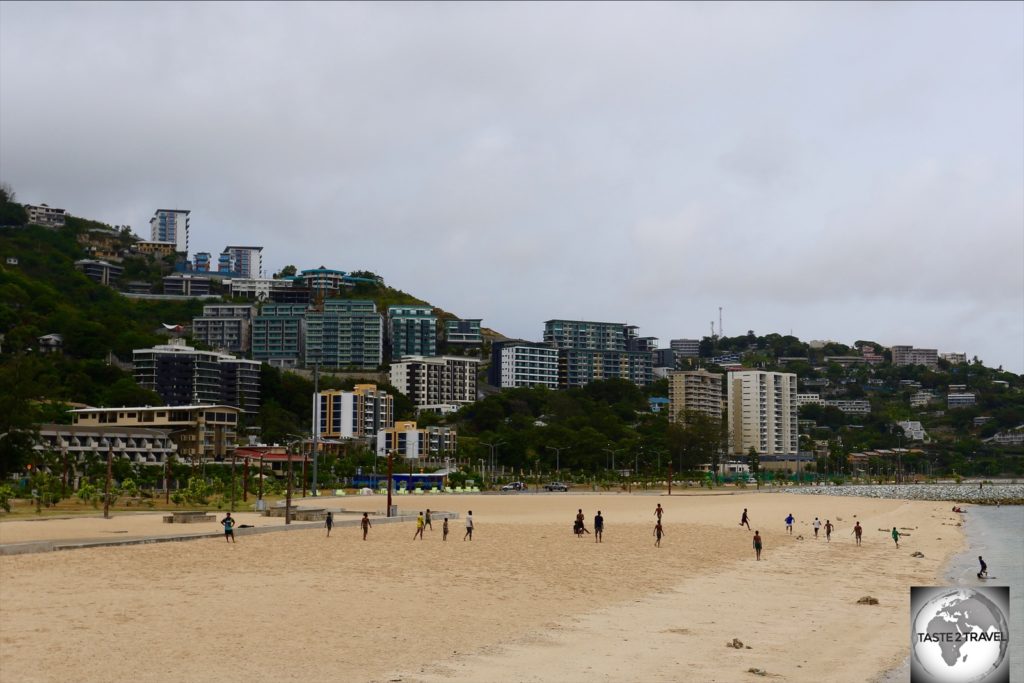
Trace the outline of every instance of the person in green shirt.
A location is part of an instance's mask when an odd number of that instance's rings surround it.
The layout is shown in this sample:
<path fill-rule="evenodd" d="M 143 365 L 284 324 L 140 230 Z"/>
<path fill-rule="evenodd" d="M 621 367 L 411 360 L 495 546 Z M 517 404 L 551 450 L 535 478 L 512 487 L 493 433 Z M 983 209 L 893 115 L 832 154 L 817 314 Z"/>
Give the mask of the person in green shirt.
<path fill-rule="evenodd" d="M 897 550 L 899 547 L 899 542 L 900 534 L 896 527 L 893 527 L 891 535 L 896 545 Z"/>

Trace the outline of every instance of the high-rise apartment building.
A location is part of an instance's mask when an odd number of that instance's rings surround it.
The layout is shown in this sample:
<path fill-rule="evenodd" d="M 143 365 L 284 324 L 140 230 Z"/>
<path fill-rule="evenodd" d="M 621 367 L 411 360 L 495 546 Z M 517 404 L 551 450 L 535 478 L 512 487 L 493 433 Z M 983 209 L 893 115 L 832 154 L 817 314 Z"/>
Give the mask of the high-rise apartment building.
<path fill-rule="evenodd" d="M 648 346 L 638 338 L 636 327 L 618 323 L 560 320 L 545 321 L 544 342 L 559 350 L 559 386 L 563 388 L 582 386 L 592 381 L 615 378 L 627 379 L 639 385 L 649 384 L 653 379 L 654 353 L 648 350 L 638 351 L 629 349 Z"/>
<path fill-rule="evenodd" d="M 306 315 L 305 361 L 307 365 L 318 364 L 325 367 L 342 368 L 349 367 L 365 369 L 379 367 L 383 361 L 383 321 L 373 301 L 365 300 L 328 299 L 323 302 L 322 310 L 309 310 Z"/>
<path fill-rule="evenodd" d="M 203 316 L 193 319 L 193 338 L 212 348 L 228 352 L 248 353 L 251 347 L 251 328 L 255 310 L 253 306 L 243 305 L 219 304 L 203 306 Z"/>
<path fill-rule="evenodd" d="M 480 345 L 483 341 L 481 326 L 482 319 L 450 319 L 444 321 L 446 335 L 446 339 L 449 344 L 472 345 Z"/>
<path fill-rule="evenodd" d="M 388 307 L 389 340 L 392 360 L 399 360 L 408 356 L 434 356 L 437 352 L 437 319 L 430 306 L 397 305 Z"/>
<path fill-rule="evenodd" d="M 457 432 L 450 427 L 434 426 L 419 429 L 414 421 L 397 422 L 393 427 L 379 431 L 377 435 L 377 454 L 382 457 L 390 451 L 402 457 L 412 459 L 431 456 L 442 457 L 450 453 L 455 453 L 457 445 Z"/>
<path fill-rule="evenodd" d="M 24 205 L 29 224 L 52 228 L 60 228 L 65 226 L 67 213 L 65 209 L 50 207 L 46 204 L 38 205 Z"/>
<path fill-rule="evenodd" d="M 141 387 L 155 391 L 171 406 L 186 405 L 217 404 L 233 406 L 251 414 L 258 413 L 260 406 L 260 363 L 235 357 L 224 353 L 198 350 L 184 344 L 183 340 L 171 340 L 171 344 L 133 350 L 135 380 Z"/>
<path fill-rule="evenodd" d="M 316 395 L 314 422 L 320 425 L 320 436 L 324 438 L 375 438 L 379 431 L 394 427 L 394 397 L 371 384 L 361 384 L 354 387 L 352 391 L 334 390 L 325 391 Z"/>
<path fill-rule="evenodd" d="M 542 386 L 552 389 L 558 389 L 559 355 L 558 350 L 546 344 L 523 341 L 494 342 L 491 348 L 491 363 L 488 380 L 490 384 L 504 388 L 512 388 Z"/>
<path fill-rule="evenodd" d="M 262 277 L 263 266 L 262 257 L 262 246 L 226 246 L 223 252 L 228 258 L 229 271 L 243 278 L 255 279 Z"/>
<path fill-rule="evenodd" d="M 674 339 L 670 341 L 670 348 L 674 351 L 681 357 L 699 357 L 700 340 L 692 339 Z"/>
<path fill-rule="evenodd" d="M 734 455 L 746 455 L 752 449 L 761 455 L 797 454 L 798 450 L 797 376 L 792 373 L 785 373 L 748 370 L 730 371 L 727 376 L 727 403 L 729 452 Z"/>
<path fill-rule="evenodd" d="M 190 210 L 166 209 L 158 209 L 150 220 L 151 232 L 151 242 L 174 242 L 177 252 L 189 253 Z"/>
<path fill-rule="evenodd" d="M 722 420 L 723 402 L 723 375 L 716 373 L 711 373 L 703 369 L 693 371 L 676 371 L 668 373 L 669 393 L 669 420 L 680 421 L 680 415 L 685 411 L 693 411 L 705 414 L 717 420 Z"/>
<path fill-rule="evenodd" d="M 391 384 L 399 391 L 410 398 L 418 409 L 444 413 L 452 412 L 462 406 L 477 401 L 476 376 L 479 359 L 453 356 L 441 357 L 409 357 L 392 364 L 390 374 Z"/>
<path fill-rule="evenodd" d="M 277 366 L 295 366 L 304 355 L 306 326 L 305 318 L 307 306 L 303 304 L 296 305 L 288 304 L 264 304 L 259 313 L 252 319 L 251 352 L 253 358 Z"/>
<path fill-rule="evenodd" d="M 897 366 L 916 365 L 922 365 L 932 369 L 936 369 L 938 365 L 938 354 L 937 349 L 925 349 L 915 348 L 911 346 L 893 346 L 891 349 L 893 365 Z"/>

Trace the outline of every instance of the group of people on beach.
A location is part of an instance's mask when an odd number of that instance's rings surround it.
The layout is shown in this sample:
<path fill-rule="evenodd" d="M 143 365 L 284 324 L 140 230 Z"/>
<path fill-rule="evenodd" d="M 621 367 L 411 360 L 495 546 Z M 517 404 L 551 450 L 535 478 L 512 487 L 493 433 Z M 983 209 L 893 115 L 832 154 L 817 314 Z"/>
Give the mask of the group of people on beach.
<path fill-rule="evenodd" d="M 416 520 L 416 529 L 413 539 L 414 541 L 417 537 L 422 541 L 425 528 L 429 528 L 432 532 L 432 514 L 430 509 L 426 509 L 425 513 L 421 511 Z M 472 536 L 474 528 L 474 524 L 471 510 L 467 512 L 466 523 L 466 531 L 463 540 L 472 540 Z M 444 515 L 442 529 L 442 541 L 446 541 L 450 531 L 448 515 Z"/>

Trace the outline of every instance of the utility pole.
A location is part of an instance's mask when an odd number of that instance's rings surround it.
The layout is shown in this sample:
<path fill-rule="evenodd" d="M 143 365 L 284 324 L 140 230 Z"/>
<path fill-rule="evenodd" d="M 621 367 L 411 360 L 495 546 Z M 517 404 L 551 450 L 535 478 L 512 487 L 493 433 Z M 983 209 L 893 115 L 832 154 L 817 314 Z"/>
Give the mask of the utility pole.
<path fill-rule="evenodd" d="M 318 440 L 320 428 L 319 421 L 319 392 L 318 388 L 319 370 L 319 363 L 314 363 L 314 398 L 313 413 L 312 436 L 312 455 L 313 457 L 312 492 L 313 497 L 318 496 Z"/>
<path fill-rule="evenodd" d="M 263 500 L 264 471 L 263 470 L 263 459 L 262 454 L 259 460 L 259 483 L 258 500 L 262 502 Z"/>
<path fill-rule="evenodd" d="M 233 455 L 232 457 L 231 474 L 230 508 L 233 513 L 235 511 L 236 499 L 236 466 L 237 458 Z"/>
<path fill-rule="evenodd" d="M 243 502 L 247 502 L 248 487 L 249 481 L 249 466 L 250 460 L 249 456 L 244 458 L 243 479 Z"/>
<path fill-rule="evenodd" d="M 67 442 L 62 439 L 62 449 L 61 447 L 63 464 L 62 483 L 62 497 L 67 497 L 68 477 L 67 448 Z"/>
<path fill-rule="evenodd" d="M 386 514 L 388 518 L 392 516 L 392 501 L 393 479 L 393 450 L 389 449 L 387 455 L 387 510 Z"/>
<path fill-rule="evenodd" d="M 668 463 L 668 496 L 672 495 L 673 471 L 673 467 L 671 457 Z"/>
<path fill-rule="evenodd" d="M 112 444 L 108 443 L 107 466 L 106 480 L 105 485 L 104 516 L 105 520 L 110 518 L 110 514 L 109 510 L 110 506 L 110 491 L 112 475 Z"/>
<path fill-rule="evenodd" d="M 288 479 L 287 483 L 285 524 L 287 525 L 291 523 L 291 514 L 292 492 L 293 481 L 292 472 L 292 444 L 287 449 L 287 475 Z"/>
<path fill-rule="evenodd" d="M 169 454 L 165 456 L 165 505 L 169 505 L 170 502 L 169 498 L 170 476 L 170 456 Z"/>

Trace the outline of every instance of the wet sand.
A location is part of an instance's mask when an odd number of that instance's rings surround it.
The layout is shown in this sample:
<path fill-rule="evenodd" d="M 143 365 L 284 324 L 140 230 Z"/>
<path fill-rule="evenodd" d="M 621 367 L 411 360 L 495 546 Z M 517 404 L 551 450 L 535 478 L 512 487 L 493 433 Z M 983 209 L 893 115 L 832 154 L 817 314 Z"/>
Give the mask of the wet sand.
<path fill-rule="evenodd" d="M 439 516 L 423 541 L 412 541 L 414 524 L 378 525 L 364 543 L 357 528 L 340 527 L 327 539 L 322 529 L 241 537 L 231 546 L 220 539 L 0 557 L 0 679 L 24 681 L 102 681 L 125 677 L 140 681 L 439 681 L 733 681 L 759 678 L 746 671 L 755 667 L 792 681 L 865 681 L 905 656 L 910 586 L 936 582 L 948 556 L 962 547 L 957 517 L 942 503 L 741 493 L 721 496 L 662 496 L 638 494 L 444 496 L 397 500 L 402 509 L 473 510 L 478 529 L 472 542 L 463 541 L 463 520 L 454 520 L 448 542 L 442 543 Z M 577 508 L 583 508 L 589 529 L 597 507 L 607 519 L 604 544 L 570 532 Z M 27 524 L 48 525 L 53 538 L 72 538 L 95 520 L 54 520 Z M 764 561 L 755 562 L 750 532 L 737 524 L 744 506 L 765 540 Z M 831 544 L 815 539 L 809 525 L 815 515 L 838 525 Z M 653 547 L 653 509 L 659 501 L 666 510 L 663 547 Z M 856 547 L 850 534 L 855 514 L 865 528 L 864 546 Z M 911 527 L 898 551 L 883 530 Z M 791 511 L 798 519 L 794 536 L 785 535 L 783 518 Z M 384 510 L 382 497 L 358 499 L 363 508 Z M 865 594 L 881 600 L 876 607 L 855 604 Z M 736 637 L 752 649 L 725 648 Z M 337 500 L 336 505 L 354 507 L 355 500 Z M 0 540 L 12 537 L 0 522 Z"/>

